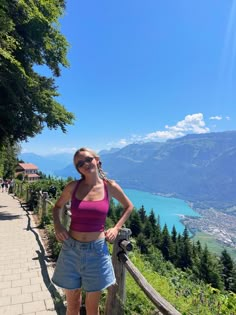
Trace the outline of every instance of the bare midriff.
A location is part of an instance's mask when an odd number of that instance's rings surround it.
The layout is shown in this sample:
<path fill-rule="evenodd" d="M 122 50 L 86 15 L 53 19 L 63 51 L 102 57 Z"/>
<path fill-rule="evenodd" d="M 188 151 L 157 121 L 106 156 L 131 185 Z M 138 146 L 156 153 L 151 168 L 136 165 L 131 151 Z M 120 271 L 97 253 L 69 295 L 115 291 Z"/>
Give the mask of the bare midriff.
<path fill-rule="evenodd" d="M 89 242 L 104 238 L 105 238 L 105 234 L 104 231 L 92 232 L 79 232 L 71 230 L 69 230 L 69 234 L 72 238 L 81 242 Z"/>

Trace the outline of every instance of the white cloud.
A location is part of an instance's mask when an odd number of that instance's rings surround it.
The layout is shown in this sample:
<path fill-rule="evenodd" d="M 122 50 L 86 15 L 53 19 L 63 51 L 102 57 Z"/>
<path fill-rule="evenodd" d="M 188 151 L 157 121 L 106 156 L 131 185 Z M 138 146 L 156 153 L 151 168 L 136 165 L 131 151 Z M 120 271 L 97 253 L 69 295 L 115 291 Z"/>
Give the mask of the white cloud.
<path fill-rule="evenodd" d="M 126 145 L 127 144 L 127 140 L 125 139 L 120 139 L 119 141 L 120 145 Z"/>
<path fill-rule="evenodd" d="M 175 131 L 155 131 L 157 132 L 150 133 L 146 135 L 144 139 L 150 141 L 158 139 L 164 140 L 169 139 L 173 139 L 177 137 L 180 137 L 184 135 L 184 133 Z"/>
<path fill-rule="evenodd" d="M 230 117 L 229 116 L 224 117 L 227 118 L 225 119 L 229 121 L 230 119 Z"/>
<path fill-rule="evenodd" d="M 222 116 L 212 116 L 208 119 L 213 120 L 222 120 Z"/>
<path fill-rule="evenodd" d="M 121 139 L 118 143 L 109 144 L 109 146 L 118 147 L 124 146 L 136 142 L 162 141 L 169 139 L 174 139 L 191 133 L 200 134 L 209 132 L 210 130 L 206 125 L 202 113 L 195 113 L 197 114 L 188 115 L 182 120 L 178 122 L 175 126 L 170 126 L 166 125 L 165 128 L 167 130 L 159 130 L 148 134 L 144 136 L 132 135 L 129 140 L 125 139 Z"/>
<path fill-rule="evenodd" d="M 168 130 L 162 131 L 158 131 L 151 133 L 150 133 L 145 136 L 145 140 L 149 140 L 149 141 L 153 140 L 166 139 L 172 139 L 183 136 L 190 133 L 200 134 L 202 133 L 206 133 L 210 131 L 208 127 L 206 127 L 203 117 L 203 113 L 196 113 L 198 114 L 189 115 L 185 116 L 184 120 L 177 122 L 177 124 L 173 126 L 168 126 L 167 124 L 164 128 Z"/>

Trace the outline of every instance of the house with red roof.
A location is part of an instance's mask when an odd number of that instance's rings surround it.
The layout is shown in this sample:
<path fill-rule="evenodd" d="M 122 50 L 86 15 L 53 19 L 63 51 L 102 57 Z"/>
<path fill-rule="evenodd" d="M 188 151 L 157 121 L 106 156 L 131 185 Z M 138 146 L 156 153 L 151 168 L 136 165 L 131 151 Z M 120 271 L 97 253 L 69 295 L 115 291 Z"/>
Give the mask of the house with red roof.
<path fill-rule="evenodd" d="M 16 177 L 18 174 L 22 174 L 24 179 L 26 179 L 30 182 L 36 181 L 40 179 L 40 176 L 37 174 L 39 170 L 37 166 L 31 163 L 18 163 L 17 167 L 16 168 Z"/>

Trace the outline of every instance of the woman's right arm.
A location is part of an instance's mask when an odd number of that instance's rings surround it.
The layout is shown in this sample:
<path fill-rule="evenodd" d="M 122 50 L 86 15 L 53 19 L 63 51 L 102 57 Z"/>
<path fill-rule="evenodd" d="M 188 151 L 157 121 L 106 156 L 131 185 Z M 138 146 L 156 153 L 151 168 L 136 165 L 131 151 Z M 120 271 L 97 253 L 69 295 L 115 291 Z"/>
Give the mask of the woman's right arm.
<path fill-rule="evenodd" d="M 67 185 L 64 189 L 59 198 L 56 202 L 55 205 L 52 210 L 53 219 L 54 225 L 55 235 L 57 239 L 57 240 L 62 242 L 69 237 L 68 231 L 66 229 L 62 224 L 60 220 L 60 211 L 69 200 L 71 200 L 72 194 L 75 187 L 76 183 L 75 181 L 68 183 Z"/>

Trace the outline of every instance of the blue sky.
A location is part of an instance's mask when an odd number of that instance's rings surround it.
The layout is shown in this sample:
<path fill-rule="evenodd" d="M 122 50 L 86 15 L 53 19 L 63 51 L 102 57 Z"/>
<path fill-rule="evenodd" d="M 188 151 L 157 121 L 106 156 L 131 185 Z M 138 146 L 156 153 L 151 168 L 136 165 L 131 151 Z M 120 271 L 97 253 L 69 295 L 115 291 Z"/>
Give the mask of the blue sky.
<path fill-rule="evenodd" d="M 76 116 L 75 124 L 67 128 L 68 132 L 64 134 L 60 131 L 43 130 L 43 133 L 22 143 L 22 152 L 32 152 L 42 155 L 66 152 L 74 152 L 77 147 L 86 146 L 98 150 L 119 147 L 138 141 L 162 141 L 192 133 L 217 132 L 236 129 L 236 73 L 235 69 L 236 45 L 236 0 L 217 1 L 213 0 L 165 0 L 127 0 L 114 1 L 108 0 L 88 0 L 84 1 L 68 0 L 65 15 L 61 20 L 61 30 L 70 44 L 68 55 L 70 68 L 62 70 L 62 75 L 56 82 L 60 94 L 59 101 Z"/>

